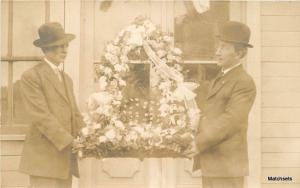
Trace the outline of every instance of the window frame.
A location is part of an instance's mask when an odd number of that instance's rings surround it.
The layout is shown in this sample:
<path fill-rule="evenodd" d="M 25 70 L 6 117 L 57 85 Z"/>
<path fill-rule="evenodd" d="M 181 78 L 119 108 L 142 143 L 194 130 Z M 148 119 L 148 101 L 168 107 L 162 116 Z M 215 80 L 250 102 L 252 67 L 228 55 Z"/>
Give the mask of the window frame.
<path fill-rule="evenodd" d="M 7 114 L 8 112 L 7 117 L 8 117 L 7 122 L 3 123 L 1 118 L 1 124 L 0 122 L 1 128 L 1 134 L 20 134 L 25 133 L 28 127 L 25 123 L 19 124 L 14 123 L 13 113 L 14 107 L 13 108 L 14 103 L 13 94 L 13 80 L 14 76 L 13 74 L 14 66 L 19 62 L 26 62 L 28 61 L 35 62 L 39 61 L 43 58 L 40 56 L 17 56 L 13 55 L 13 25 L 14 21 L 13 10 L 14 2 L 18 2 L 13 0 L 9 0 L 8 2 L 7 0 L 8 6 L 8 13 L 7 17 L 8 21 L 8 25 L 7 29 L 8 31 L 7 35 L 8 40 L 7 47 L 7 54 L 1 54 L 1 62 L 8 62 L 7 75 Z M 49 22 L 50 18 L 50 0 L 46 0 L 44 1 L 45 5 L 45 22 Z"/>

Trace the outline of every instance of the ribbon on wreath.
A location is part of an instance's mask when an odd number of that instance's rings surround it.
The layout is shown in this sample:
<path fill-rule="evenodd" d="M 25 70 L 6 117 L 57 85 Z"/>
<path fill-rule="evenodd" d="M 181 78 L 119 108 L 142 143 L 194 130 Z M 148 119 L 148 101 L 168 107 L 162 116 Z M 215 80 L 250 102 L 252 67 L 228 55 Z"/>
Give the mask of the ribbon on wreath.
<path fill-rule="evenodd" d="M 186 108 L 188 108 L 188 116 L 190 117 L 192 126 L 194 127 L 197 126 L 198 121 L 200 117 L 200 111 L 195 100 L 196 94 L 192 91 L 194 90 L 199 86 L 198 84 L 191 82 L 184 82 L 184 79 L 180 72 L 173 68 L 168 66 L 165 62 L 158 57 L 147 42 L 145 40 L 143 43 L 143 47 L 147 55 L 158 71 L 165 76 L 177 82 L 177 87 L 174 93 L 174 95 L 178 98 L 182 100 L 184 100 Z"/>

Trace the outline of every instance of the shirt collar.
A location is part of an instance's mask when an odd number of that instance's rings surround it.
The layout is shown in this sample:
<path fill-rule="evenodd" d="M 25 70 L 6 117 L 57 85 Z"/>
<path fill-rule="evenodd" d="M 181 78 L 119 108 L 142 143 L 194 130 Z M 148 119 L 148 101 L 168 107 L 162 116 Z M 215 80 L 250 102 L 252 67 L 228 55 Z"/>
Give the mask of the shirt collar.
<path fill-rule="evenodd" d="M 57 66 L 46 58 L 47 57 L 44 57 L 44 61 L 54 70 L 58 69 L 59 71 L 63 71 L 63 63 L 61 63 Z"/>
<path fill-rule="evenodd" d="M 226 69 L 222 69 L 222 72 L 224 75 L 228 73 L 228 72 L 241 65 L 243 63 L 240 63 L 236 64 Z"/>

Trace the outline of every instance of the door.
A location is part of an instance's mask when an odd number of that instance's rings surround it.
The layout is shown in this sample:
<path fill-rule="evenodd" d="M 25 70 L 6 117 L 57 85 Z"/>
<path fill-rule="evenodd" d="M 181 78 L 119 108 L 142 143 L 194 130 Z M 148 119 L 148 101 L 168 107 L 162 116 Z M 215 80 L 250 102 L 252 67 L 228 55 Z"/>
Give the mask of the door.
<path fill-rule="evenodd" d="M 195 10 L 195 2 L 173 1 L 159 1 L 149 0 L 147 1 L 82 1 L 81 8 L 80 53 L 79 76 L 79 96 L 81 108 L 85 108 L 85 99 L 93 92 L 96 85 L 93 81 L 93 67 L 97 64 L 101 63 L 101 58 L 105 44 L 109 41 L 113 40 L 119 31 L 131 23 L 136 17 L 141 15 L 149 17 L 154 23 L 160 25 L 161 29 L 166 32 L 173 33 L 175 37 L 174 44 L 181 47 L 185 54 L 185 68 L 191 70 L 190 75 L 198 76 L 198 71 L 202 71 L 203 76 L 199 77 L 190 77 L 191 80 L 203 79 L 207 81 L 213 77 L 218 68 L 215 63 L 214 58 L 214 53 L 216 45 L 213 40 L 217 25 L 227 20 L 234 20 L 246 22 L 247 4 L 243 2 L 231 1 L 211 1 L 208 6 L 204 4 L 208 9 L 208 11 L 203 10 L 198 17 L 189 18 L 190 14 Z M 176 159 L 166 158 L 156 159 L 152 158 L 141 161 L 137 159 L 129 158 L 112 158 L 103 160 L 89 159 L 85 159 L 81 161 L 81 178 L 79 182 L 79 187 L 94 187 L 117 188 L 121 187 L 160 188 L 197 188 L 201 187 L 201 170 L 192 172 L 192 161 L 187 159 Z M 261 165 L 252 163 L 250 158 L 250 165 L 254 165 L 252 169 L 257 169 L 255 165 Z M 187 38 L 192 35 L 195 38 Z M 197 27 L 193 29 L 196 24 Z"/>

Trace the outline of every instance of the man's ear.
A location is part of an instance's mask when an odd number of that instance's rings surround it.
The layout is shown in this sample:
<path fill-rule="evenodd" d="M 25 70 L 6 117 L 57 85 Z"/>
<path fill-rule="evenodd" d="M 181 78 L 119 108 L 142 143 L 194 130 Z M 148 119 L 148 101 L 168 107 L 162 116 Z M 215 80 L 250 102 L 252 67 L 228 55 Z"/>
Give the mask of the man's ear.
<path fill-rule="evenodd" d="M 243 59 L 241 58 L 245 57 L 246 53 L 247 53 L 247 49 L 243 48 L 242 48 L 236 51 L 236 58 L 239 59 Z"/>

